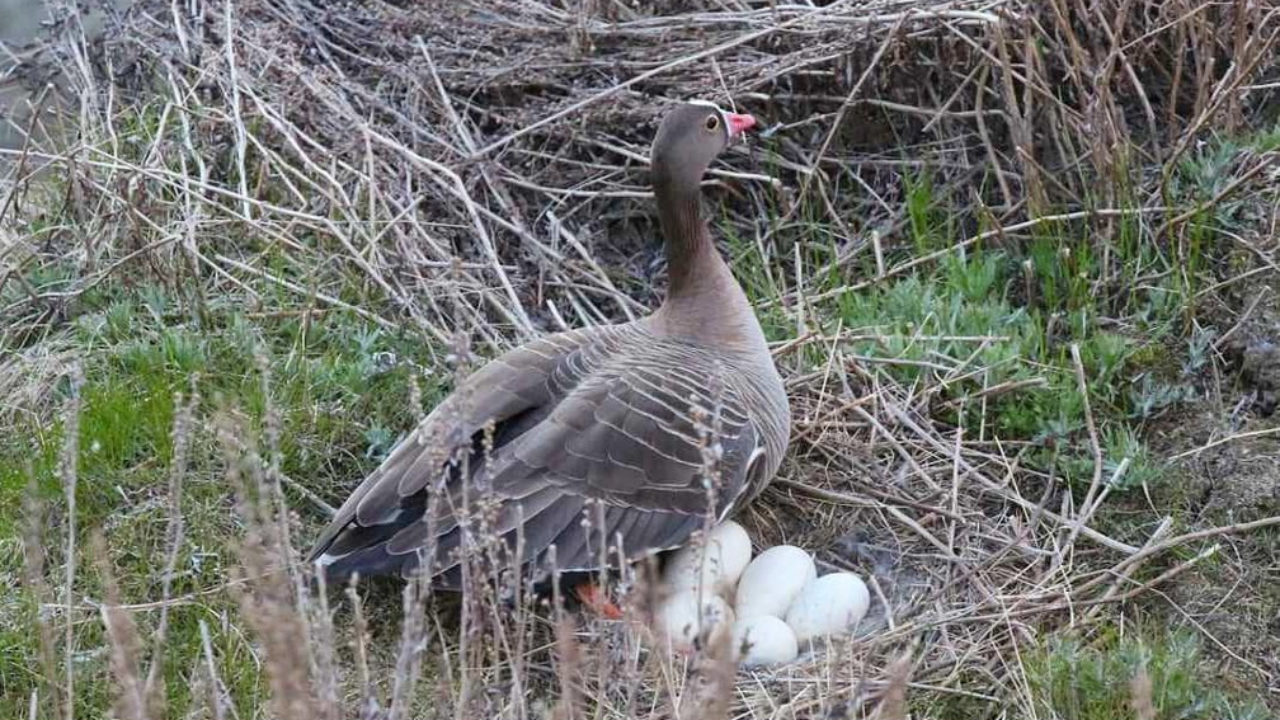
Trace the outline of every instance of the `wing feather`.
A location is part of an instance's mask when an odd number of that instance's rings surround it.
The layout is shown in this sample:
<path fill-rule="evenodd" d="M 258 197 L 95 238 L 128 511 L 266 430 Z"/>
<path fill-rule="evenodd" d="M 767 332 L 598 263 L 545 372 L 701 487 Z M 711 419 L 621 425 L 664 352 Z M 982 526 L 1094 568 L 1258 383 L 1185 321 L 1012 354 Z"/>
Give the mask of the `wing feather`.
<path fill-rule="evenodd" d="M 548 548 L 554 543 L 560 569 L 590 569 L 598 565 L 600 532 L 622 532 L 628 557 L 680 545 L 710 511 L 718 517 L 746 489 L 749 462 L 761 452 L 760 429 L 754 423 L 742 395 L 732 382 L 724 383 L 720 397 L 712 398 L 705 381 L 722 361 L 689 344 L 658 340 L 635 324 L 554 335 L 502 356 L 475 374 L 429 416 L 348 499 L 312 553 L 345 571 L 344 558 L 324 553 L 344 551 L 352 566 L 362 558 L 387 566 L 386 555 L 404 557 L 403 572 L 431 538 L 423 516 L 426 494 L 435 486 L 447 492 L 437 524 L 439 548 L 459 545 L 462 480 L 478 486 L 482 469 L 499 508 L 494 530 L 514 549 L 517 531 L 525 536 L 525 560 L 545 560 Z M 722 483 L 714 508 L 709 505 L 694 407 L 719 408 Z M 496 444 L 487 464 L 480 459 L 477 437 L 490 422 L 494 427 Z M 605 527 L 601 528 L 591 509 L 592 538 L 582 524 L 583 512 L 595 502 L 604 503 Z M 468 479 L 462 477 L 461 458 L 471 457 Z M 370 553 L 363 543 L 382 546 L 381 553 Z M 392 524 L 392 532 L 370 528 Z"/>

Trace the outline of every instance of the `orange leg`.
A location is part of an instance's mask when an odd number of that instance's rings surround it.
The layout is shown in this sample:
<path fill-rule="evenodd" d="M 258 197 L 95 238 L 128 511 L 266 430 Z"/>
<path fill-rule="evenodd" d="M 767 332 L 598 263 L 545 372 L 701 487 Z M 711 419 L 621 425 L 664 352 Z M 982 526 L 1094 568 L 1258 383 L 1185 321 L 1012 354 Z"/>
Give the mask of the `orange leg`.
<path fill-rule="evenodd" d="M 589 581 L 578 585 L 574 589 L 574 595 L 585 605 L 608 619 L 617 620 L 623 617 L 621 609 L 609 599 L 606 592 L 598 585 Z"/>

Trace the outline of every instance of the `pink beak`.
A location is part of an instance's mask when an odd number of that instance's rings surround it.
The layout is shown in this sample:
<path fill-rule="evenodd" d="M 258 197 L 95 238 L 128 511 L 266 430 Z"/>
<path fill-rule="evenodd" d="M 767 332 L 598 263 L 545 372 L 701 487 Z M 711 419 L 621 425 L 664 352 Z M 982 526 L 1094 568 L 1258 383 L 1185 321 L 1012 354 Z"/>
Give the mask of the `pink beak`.
<path fill-rule="evenodd" d="M 725 113 L 729 127 L 729 137 L 731 138 L 739 135 L 756 125 L 756 121 L 754 117 L 748 114 Z"/>

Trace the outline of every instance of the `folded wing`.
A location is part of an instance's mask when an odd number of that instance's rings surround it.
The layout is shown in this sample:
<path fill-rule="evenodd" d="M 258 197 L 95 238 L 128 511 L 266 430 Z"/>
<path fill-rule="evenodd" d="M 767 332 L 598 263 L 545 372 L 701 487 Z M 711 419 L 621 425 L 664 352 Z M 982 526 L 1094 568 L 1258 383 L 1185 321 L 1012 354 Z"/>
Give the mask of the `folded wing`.
<path fill-rule="evenodd" d="M 502 548 L 547 569 L 553 547 L 557 570 L 595 569 L 603 558 L 632 557 L 678 546 L 702 523 L 709 509 L 717 518 L 745 491 L 750 475 L 764 465 L 760 432 L 721 358 L 693 345 L 655 337 L 636 324 L 556 334 L 507 353 L 475 373 L 422 423 L 351 496 L 318 541 L 311 557 L 328 566 L 329 577 L 413 570 L 422 550 L 434 547 L 441 585 L 457 585 L 457 549 L 472 546 L 466 539 L 500 538 Z M 481 525 L 476 511 L 480 497 L 494 503 Z M 717 458 L 710 479 L 704 469 L 708 458 Z"/>

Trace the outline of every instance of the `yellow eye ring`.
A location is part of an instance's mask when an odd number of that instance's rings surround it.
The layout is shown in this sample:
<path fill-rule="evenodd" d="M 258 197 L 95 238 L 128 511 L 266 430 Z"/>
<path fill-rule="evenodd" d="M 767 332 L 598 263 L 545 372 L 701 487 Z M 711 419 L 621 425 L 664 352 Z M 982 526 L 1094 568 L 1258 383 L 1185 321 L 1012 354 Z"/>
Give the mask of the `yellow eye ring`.
<path fill-rule="evenodd" d="M 717 130 L 719 127 L 720 121 L 718 115 L 713 114 L 708 116 L 704 124 L 705 129 L 710 132 Z"/>

